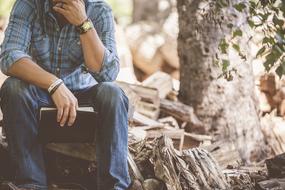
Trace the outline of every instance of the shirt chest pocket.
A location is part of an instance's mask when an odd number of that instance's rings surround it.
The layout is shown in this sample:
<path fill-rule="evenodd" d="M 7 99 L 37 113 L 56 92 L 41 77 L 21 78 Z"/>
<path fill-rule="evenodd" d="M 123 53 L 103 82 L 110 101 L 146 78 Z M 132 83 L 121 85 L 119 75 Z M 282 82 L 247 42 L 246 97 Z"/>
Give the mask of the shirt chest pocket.
<path fill-rule="evenodd" d="M 49 39 L 47 36 L 43 35 L 38 35 L 40 36 L 35 36 L 32 40 L 31 45 L 31 49 L 33 57 L 37 62 L 38 64 L 42 64 L 47 65 L 50 63 L 50 46 Z"/>
<path fill-rule="evenodd" d="M 82 64 L 84 62 L 84 58 L 81 44 L 80 39 L 73 39 L 68 42 L 68 57 L 71 64 L 78 65 Z"/>

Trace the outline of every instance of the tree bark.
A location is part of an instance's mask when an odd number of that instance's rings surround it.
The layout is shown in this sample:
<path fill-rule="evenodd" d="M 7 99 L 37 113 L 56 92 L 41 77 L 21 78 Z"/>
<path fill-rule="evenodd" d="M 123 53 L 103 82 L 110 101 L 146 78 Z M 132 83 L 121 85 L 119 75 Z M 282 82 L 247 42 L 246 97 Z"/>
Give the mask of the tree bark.
<path fill-rule="evenodd" d="M 179 98 L 186 104 L 193 106 L 198 117 L 204 124 L 208 132 L 216 135 L 218 139 L 227 138 L 234 141 L 243 159 L 249 161 L 254 152 L 262 147 L 263 141 L 258 113 L 254 91 L 254 79 L 250 62 L 242 62 L 240 58 L 234 55 L 234 64 L 238 70 L 232 81 L 227 81 L 224 79 L 218 79 L 222 69 L 214 64 L 217 48 L 222 38 L 231 32 L 226 26 L 230 21 L 236 26 L 246 19 L 246 14 L 237 13 L 231 8 L 227 8 L 223 9 L 222 14 L 216 15 L 213 12 L 211 6 L 205 6 L 211 1 L 189 0 L 178 0 L 177 5 L 179 16 L 179 27 L 180 31 L 178 39 L 178 50 L 180 61 L 181 82 Z M 206 11 L 202 14 L 209 16 L 201 16 L 201 7 Z M 239 14 L 233 18 L 232 13 Z M 237 0 L 232 0 L 231 3 L 237 3 Z"/>

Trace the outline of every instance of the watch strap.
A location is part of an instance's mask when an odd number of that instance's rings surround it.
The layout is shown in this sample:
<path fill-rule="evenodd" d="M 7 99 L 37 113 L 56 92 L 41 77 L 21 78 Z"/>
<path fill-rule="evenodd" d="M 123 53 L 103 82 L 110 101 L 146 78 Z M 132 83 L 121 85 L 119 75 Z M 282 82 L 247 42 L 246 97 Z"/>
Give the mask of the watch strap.
<path fill-rule="evenodd" d="M 77 31 L 81 34 L 83 34 L 90 30 L 94 28 L 94 26 L 91 20 L 92 19 L 87 18 L 89 19 L 86 20 L 80 25 L 76 27 Z"/>

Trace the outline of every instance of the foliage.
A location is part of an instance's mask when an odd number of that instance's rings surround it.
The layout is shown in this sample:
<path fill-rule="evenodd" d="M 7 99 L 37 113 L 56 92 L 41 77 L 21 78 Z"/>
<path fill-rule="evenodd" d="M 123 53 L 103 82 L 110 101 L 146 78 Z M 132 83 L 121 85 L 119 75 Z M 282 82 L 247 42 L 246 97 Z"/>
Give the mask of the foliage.
<path fill-rule="evenodd" d="M 246 38 L 244 33 L 250 34 L 253 33 L 255 34 L 262 33 L 262 45 L 256 55 L 257 58 L 264 57 L 265 60 L 263 64 L 267 72 L 268 71 L 274 71 L 281 77 L 285 72 L 285 26 L 284 22 L 285 16 L 285 0 L 253 0 L 241 1 L 233 5 L 230 0 L 216 0 L 214 5 L 216 13 L 214 14 L 221 14 L 224 9 L 234 9 L 237 14 L 233 13 L 233 16 L 238 17 L 238 14 L 247 14 L 247 19 L 244 25 L 248 25 L 251 29 L 250 32 L 241 30 L 242 26 L 236 26 L 232 23 L 226 23 L 227 28 L 231 30 L 231 36 L 221 39 L 219 46 L 219 51 L 216 57 L 216 64 L 220 65 L 222 69 L 222 76 L 229 80 L 232 80 L 232 72 L 236 72 L 236 70 L 231 68 L 230 60 L 224 58 L 228 55 L 229 48 L 234 49 L 242 59 L 246 60 L 247 58 L 242 50 L 242 46 L 239 42 L 241 38 Z M 252 35 L 249 39 L 249 41 L 253 39 Z"/>

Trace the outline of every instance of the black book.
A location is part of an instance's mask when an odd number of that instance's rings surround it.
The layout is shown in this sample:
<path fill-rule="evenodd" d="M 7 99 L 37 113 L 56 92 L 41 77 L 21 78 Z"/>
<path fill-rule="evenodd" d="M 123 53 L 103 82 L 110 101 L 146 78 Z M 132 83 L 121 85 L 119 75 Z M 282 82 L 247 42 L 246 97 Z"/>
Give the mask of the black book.
<path fill-rule="evenodd" d="M 95 131 L 97 123 L 97 115 L 98 115 L 96 111 L 94 111 L 93 107 L 79 107 L 77 111 L 77 116 L 73 126 L 68 126 L 67 124 L 63 127 L 60 126 L 60 123 L 57 122 L 57 108 L 44 107 L 40 109 L 39 128 L 39 141 L 42 143 L 90 143 L 94 142 L 95 138 Z"/>

